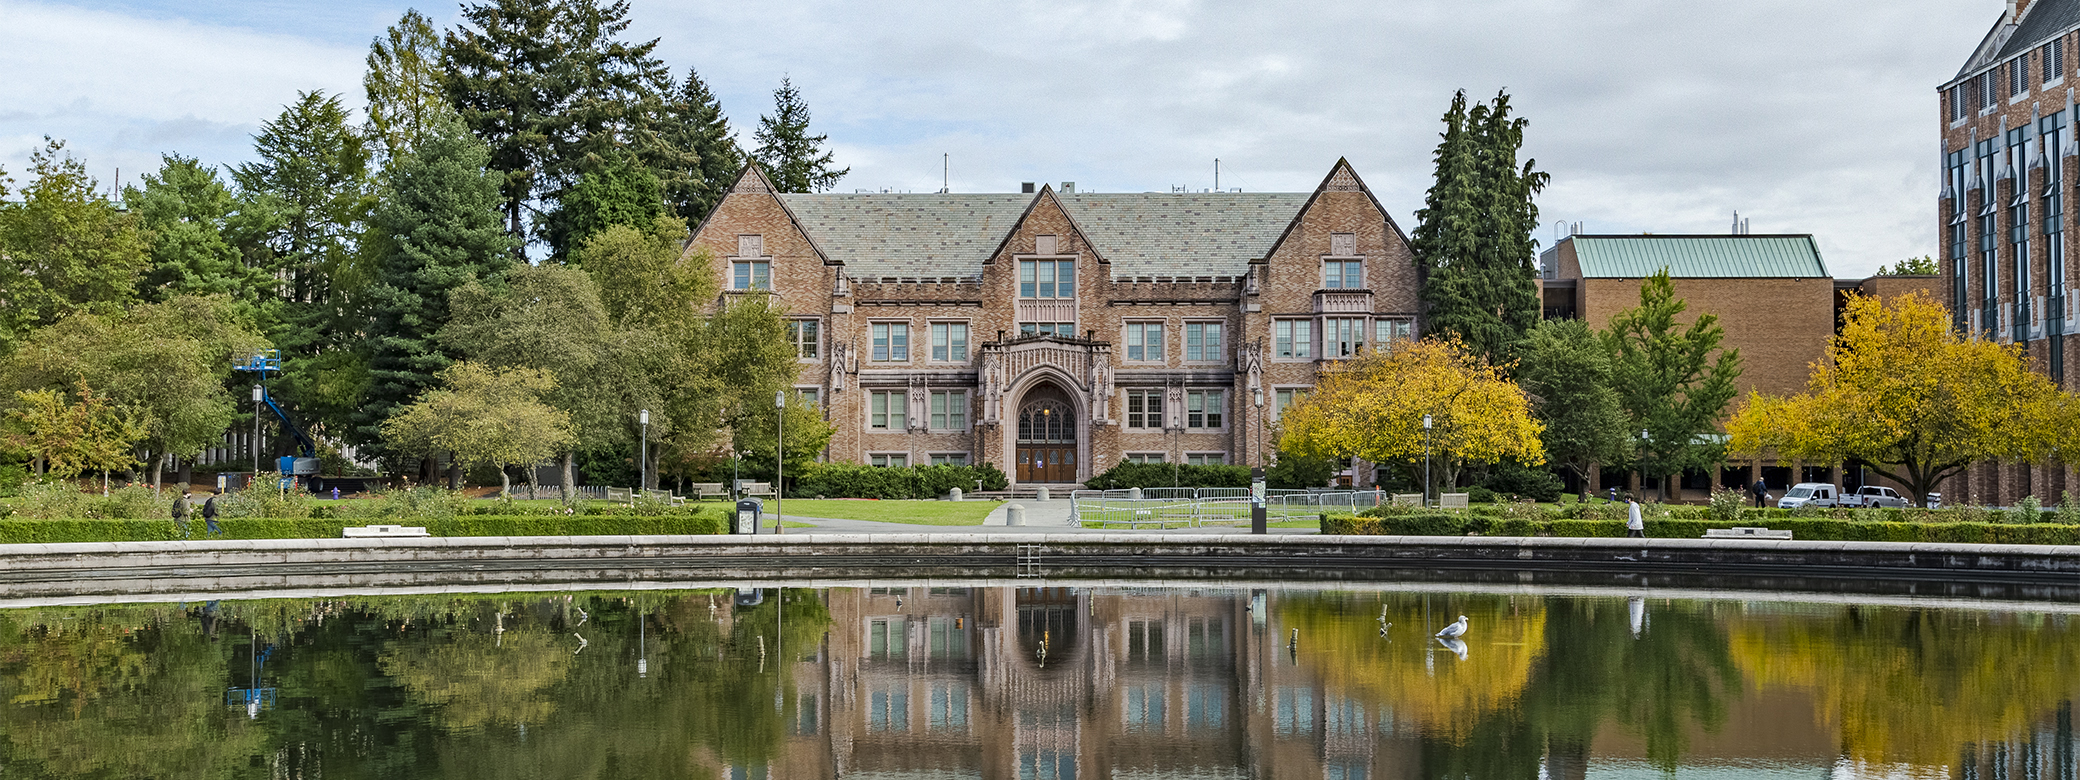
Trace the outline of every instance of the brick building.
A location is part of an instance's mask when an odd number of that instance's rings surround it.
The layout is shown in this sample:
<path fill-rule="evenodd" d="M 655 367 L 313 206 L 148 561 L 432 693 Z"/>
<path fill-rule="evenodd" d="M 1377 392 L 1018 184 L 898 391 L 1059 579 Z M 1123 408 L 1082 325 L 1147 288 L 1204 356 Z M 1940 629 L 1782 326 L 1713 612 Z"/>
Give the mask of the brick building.
<path fill-rule="evenodd" d="M 1417 333 L 1417 276 L 1406 238 L 1347 162 L 1339 160 L 1312 193 L 1077 193 L 1072 183 L 1013 194 L 781 194 L 752 166 L 695 232 L 686 252 L 709 254 L 723 279 L 724 299 L 771 294 L 785 311 L 801 359 L 796 389 L 818 401 L 836 429 L 828 459 L 886 465 L 989 462 L 1020 483 L 1077 483 L 1123 461 L 1259 464 L 1276 441 L 1273 425 L 1281 409 L 1313 385 L 1322 362 Z"/>
<path fill-rule="evenodd" d="M 1939 197 L 1940 263 L 1947 299 L 1959 329 L 2002 342 L 2023 344 L 2036 366 L 2069 391 L 2076 386 L 2065 370 L 2075 347 L 2064 337 L 2076 328 L 2064 290 L 2074 261 L 2064 236 L 2075 217 L 2063 204 L 2080 172 L 2080 158 L 2076 158 L 2074 94 L 2076 58 L 2080 58 L 2080 0 L 2012 0 L 1954 78 L 1939 87 L 1942 184 Z M 2052 501 L 2074 482 L 2070 467 L 1991 463 L 1973 467 L 1966 484 L 1945 489 L 1950 498 L 2006 504 L 2029 494 Z"/>

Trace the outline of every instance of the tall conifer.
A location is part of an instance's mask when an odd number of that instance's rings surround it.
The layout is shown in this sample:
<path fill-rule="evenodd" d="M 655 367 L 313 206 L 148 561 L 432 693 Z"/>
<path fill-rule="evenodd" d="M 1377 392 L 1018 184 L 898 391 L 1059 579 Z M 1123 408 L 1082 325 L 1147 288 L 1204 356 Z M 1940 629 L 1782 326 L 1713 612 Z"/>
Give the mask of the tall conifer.
<path fill-rule="evenodd" d="M 1547 175 L 1535 170 L 1535 161 L 1517 162 L 1526 120 L 1509 117 L 1508 95 L 1499 93 L 1493 105 L 1475 104 L 1469 111 L 1463 91 L 1456 94 L 1444 118 L 1446 126 L 1434 155 L 1437 170 L 1411 243 L 1422 274 L 1426 332 L 1452 335 L 1466 342 L 1475 353 L 1496 364 L 1507 362 L 1541 313 L 1534 255 L 1537 243 L 1530 237 L 1539 219 L 1533 198 L 1545 186 Z"/>
<path fill-rule="evenodd" d="M 830 189 L 849 172 L 849 168 L 833 169 L 834 155 L 825 148 L 827 135 L 809 135 L 810 114 L 806 103 L 789 79 L 783 78 L 782 85 L 774 91 L 775 105 L 774 114 L 760 117 L 760 126 L 753 136 L 759 145 L 753 153 L 777 191 L 788 193 L 824 192 Z"/>

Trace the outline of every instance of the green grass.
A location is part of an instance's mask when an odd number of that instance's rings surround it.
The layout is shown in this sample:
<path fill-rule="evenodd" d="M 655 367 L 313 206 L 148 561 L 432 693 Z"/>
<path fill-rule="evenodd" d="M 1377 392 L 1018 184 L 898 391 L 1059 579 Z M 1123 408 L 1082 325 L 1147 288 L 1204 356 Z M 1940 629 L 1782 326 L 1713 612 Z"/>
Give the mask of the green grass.
<path fill-rule="evenodd" d="M 970 526 L 981 525 L 985 517 L 1003 502 L 995 501 L 854 500 L 785 499 L 780 507 L 784 514 L 804 517 L 854 520 L 921 525 L 950 526 Z M 766 507 L 773 507 L 769 499 Z"/>

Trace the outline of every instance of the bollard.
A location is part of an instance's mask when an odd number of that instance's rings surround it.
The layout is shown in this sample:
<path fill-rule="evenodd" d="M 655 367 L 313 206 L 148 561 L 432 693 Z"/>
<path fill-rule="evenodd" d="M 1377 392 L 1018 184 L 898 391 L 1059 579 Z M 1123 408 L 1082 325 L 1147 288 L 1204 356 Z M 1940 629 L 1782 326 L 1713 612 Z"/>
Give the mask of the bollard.
<path fill-rule="evenodd" d="M 1037 489 L 1036 500 L 1040 502 L 1045 502 L 1050 500 L 1049 488 L 1043 486 L 1038 488 Z"/>
<path fill-rule="evenodd" d="M 1022 505 L 1014 503 L 1006 507 L 1006 526 L 1025 526 L 1024 508 Z"/>
<path fill-rule="evenodd" d="M 1130 500 L 1140 500 L 1143 498 L 1142 489 L 1138 487 L 1133 487 L 1128 489 L 1128 493 L 1127 498 Z"/>
<path fill-rule="evenodd" d="M 963 493 L 961 489 L 957 487 L 950 489 L 949 496 L 949 500 L 955 502 L 959 502 L 963 500 Z"/>

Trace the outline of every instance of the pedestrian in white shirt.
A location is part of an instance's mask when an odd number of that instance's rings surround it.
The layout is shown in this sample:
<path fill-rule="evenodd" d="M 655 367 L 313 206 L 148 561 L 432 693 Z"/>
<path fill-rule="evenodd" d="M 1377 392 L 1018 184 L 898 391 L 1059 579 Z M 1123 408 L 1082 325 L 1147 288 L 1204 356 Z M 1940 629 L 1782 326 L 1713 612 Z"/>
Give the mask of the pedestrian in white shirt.
<path fill-rule="evenodd" d="M 1636 499 L 1628 498 L 1628 517 L 1626 525 L 1628 538 L 1644 538 L 1644 526 L 1641 508 Z"/>

